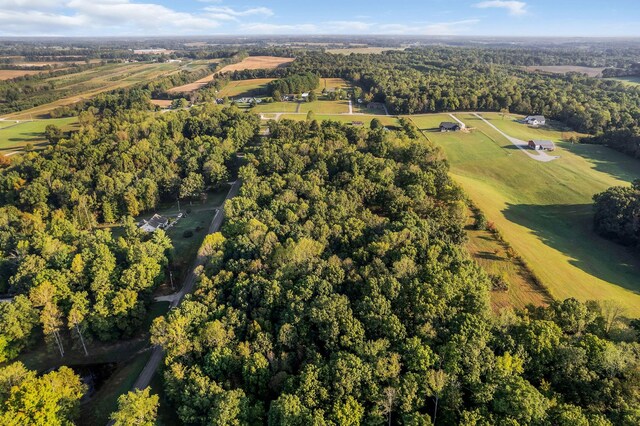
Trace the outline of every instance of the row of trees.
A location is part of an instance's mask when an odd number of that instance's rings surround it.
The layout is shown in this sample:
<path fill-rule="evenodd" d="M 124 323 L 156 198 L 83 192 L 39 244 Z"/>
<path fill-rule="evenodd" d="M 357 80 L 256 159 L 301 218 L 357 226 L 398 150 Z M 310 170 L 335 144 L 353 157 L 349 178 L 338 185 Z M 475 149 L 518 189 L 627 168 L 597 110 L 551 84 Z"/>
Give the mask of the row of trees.
<path fill-rule="evenodd" d="M 308 92 L 317 88 L 320 82 L 318 75 L 311 73 L 306 73 L 302 74 L 298 74 L 275 80 L 270 82 L 268 86 L 268 91 L 273 98 L 278 99 L 283 95 L 288 94 L 294 94 Z"/>
<path fill-rule="evenodd" d="M 271 122 L 269 136 L 247 154 L 248 165 L 241 169 L 243 184 L 240 195 L 228 202 L 222 232 L 207 237 L 200 252 L 209 258 L 193 297 L 152 325 L 152 340 L 166 350 L 165 385 L 182 421 L 188 424 L 432 424 L 564 424 L 631 425 L 640 423 L 639 350 L 637 333 L 624 327 L 603 307 L 570 300 L 493 318 L 488 305 L 489 278 L 464 252 L 464 197 L 450 179 L 441 151 L 409 136 L 414 130 L 407 124 L 399 132 L 343 126 L 335 122 Z M 625 330 L 627 342 L 610 340 L 619 330 Z"/>

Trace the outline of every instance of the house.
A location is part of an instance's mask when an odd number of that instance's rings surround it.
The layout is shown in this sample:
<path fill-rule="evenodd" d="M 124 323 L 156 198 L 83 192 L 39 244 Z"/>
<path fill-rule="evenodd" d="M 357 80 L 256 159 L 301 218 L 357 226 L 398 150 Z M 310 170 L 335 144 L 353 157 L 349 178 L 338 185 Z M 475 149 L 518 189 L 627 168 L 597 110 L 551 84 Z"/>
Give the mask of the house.
<path fill-rule="evenodd" d="M 537 150 L 554 151 L 555 149 L 555 145 L 552 141 L 548 140 L 530 140 L 528 143 L 528 147 L 531 149 Z"/>
<path fill-rule="evenodd" d="M 526 124 L 534 126 L 541 126 L 546 124 L 546 120 L 544 116 L 540 115 L 536 115 L 532 116 L 528 116 L 522 121 Z"/>
<path fill-rule="evenodd" d="M 308 96 L 309 98 L 309 93 L 307 92 L 305 92 L 301 94 L 301 98 L 304 100 L 307 100 Z"/>
<path fill-rule="evenodd" d="M 367 105 L 367 109 L 373 109 L 380 110 L 384 110 L 384 104 L 379 102 L 369 102 Z"/>
<path fill-rule="evenodd" d="M 451 122 L 441 122 L 439 126 L 440 131 L 442 132 L 455 131 L 459 131 L 461 126 L 457 123 Z"/>
<path fill-rule="evenodd" d="M 141 223 L 139 224 L 139 228 L 146 232 L 154 232 L 158 229 L 165 229 L 169 222 L 168 218 L 161 216 L 155 213 L 148 221 L 143 219 Z"/>

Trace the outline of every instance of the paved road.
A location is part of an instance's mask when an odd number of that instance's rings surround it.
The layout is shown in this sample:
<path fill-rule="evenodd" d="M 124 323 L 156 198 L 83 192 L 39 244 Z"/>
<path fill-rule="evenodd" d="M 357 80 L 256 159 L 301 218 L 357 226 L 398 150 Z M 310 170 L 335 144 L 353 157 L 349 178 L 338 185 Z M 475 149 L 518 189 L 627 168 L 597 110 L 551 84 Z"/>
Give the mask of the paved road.
<path fill-rule="evenodd" d="M 507 139 L 531 158 L 537 161 L 544 162 L 548 162 L 553 161 L 561 157 L 558 156 L 552 156 L 543 151 L 534 151 L 528 148 L 528 144 L 524 141 L 510 136 L 505 133 L 492 124 L 477 113 L 472 114 L 477 117 L 483 121 Z M 536 154 L 532 153 L 536 152 Z"/>
<path fill-rule="evenodd" d="M 150 381 L 162 362 L 163 355 L 163 351 L 161 347 L 155 345 L 151 356 L 144 368 L 133 385 L 133 389 L 144 389 L 149 386 Z M 196 268 L 203 264 L 206 259 L 199 255 L 194 262 L 191 271 L 185 280 L 182 288 L 177 294 L 173 295 L 173 299 L 170 306 L 174 308 L 180 305 L 185 296 L 193 291 L 197 277 L 195 273 Z M 224 204 L 227 200 L 236 196 L 240 188 L 241 184 L 241 180 L 236 180 L 232 185 L 220 209 L 217 210 L 209 229 L 209 233 L 216 233 L 220 228 L 224 218 Z"/>

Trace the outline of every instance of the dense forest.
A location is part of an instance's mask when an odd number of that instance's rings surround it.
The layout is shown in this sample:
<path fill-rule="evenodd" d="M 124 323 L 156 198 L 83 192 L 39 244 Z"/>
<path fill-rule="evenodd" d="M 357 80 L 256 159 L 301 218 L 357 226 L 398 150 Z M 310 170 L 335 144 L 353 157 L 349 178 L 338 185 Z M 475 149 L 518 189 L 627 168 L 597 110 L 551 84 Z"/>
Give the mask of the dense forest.
<path fill-rule="evenodd" d="M 90 337 L 106 340 L 129 336 L 138 329 L 145 316 L 152 291 L 163 279 L 172 243 L 161 231 L 149 236 L 136 228 L 132 217 L 156 208 L 161 200 L 198 198 L 205 189 L 226 182 L 235 152 L 251 140 L 257 132 L 257 117 L 243 113 L 234 107 L 223 109 L 213 105 L 161 115 L 135 108 L 149 98 L 139 98 L 134 91 L 126 97 L 118 97 L 117 106 L 112 104 L 115 95 L 104 95 L 94 101 L 91 108 L 81 114 L 82 130 L 40 152 L 32 152 L 16 157 L 0 169 L 0 291 L 14 295 L 12 303 L 0 303 L 0 322 L 6 325 L 0 331 L 0 361 L 11 359 L 32 342 L 40 329 L 53 347 L 61 345 L 60 333 L 68 332 L 76 339 Z M 114 223 L 123 225 L 118 235 L 95 226 Z"/>
<path fill-rule="evenodd" d="M 636 425 L 640 420 L 639 377 L 640 349 L 634 332 L 617 339 L 619 325 L 603 306 L 570 300 L 493 317 L 488 306 L 488 278 L 463 250 L 463 196 L 447 175 L 447 165 L 440 151 L 408 136 L 407 132 L 346 127 L 333 122 L 270 123 L 270 136 L 247 153 L 248 164 L 240 170 L 243 183 L 240 195 L 229 202 L 222 232 L 208 236 L 200 251 L 209 258 L 193 297 L 152 325 L 153 340 L 166 350 L 165 385 L 182 421 L 187 424 L 353 425 L 360 424 L 468 424 Z"/>
<path fill-rule="evenodd" d="M 271 81 L 268 86 L 268 93 L 275 99 L 280 99 L 281 95 L 302 93 L 317 89 L 320 83 L 320 79 L 316 74 L 310 73 L 304 73 L 306 74 L 295 75 Z"/>

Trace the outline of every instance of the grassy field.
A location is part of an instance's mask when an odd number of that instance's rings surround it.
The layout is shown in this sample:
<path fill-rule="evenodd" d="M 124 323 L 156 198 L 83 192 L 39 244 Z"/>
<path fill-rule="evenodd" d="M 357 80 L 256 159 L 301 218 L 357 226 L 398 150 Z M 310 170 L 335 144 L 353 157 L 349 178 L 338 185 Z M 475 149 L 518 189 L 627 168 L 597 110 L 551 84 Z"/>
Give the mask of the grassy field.
<path fill-rule="evenodd" d="M 325 89 L 329 90 L 342 89 L 346 90 L 352 86 L 345 80 L 341 78 L 321 78 L 319 87 L 317 92 L 321 92 L 324 88 Z"/>
<path fill-rule="evenodd" d="M 483 114 L 497 127 L 514 137 L 525 139 L 532 137 L 544 137 L 558 142 L 556 153 L 561 158 L 546 164 L 532 160 L 489 126 L 470 114 L 455 114 L 470 127 L 476 128 L 469 133 L 442 133 L 431 130 L 441 121 L 450 121 L 450 116 L 443 115 L 413 116 L 413 121 L 425 131 L 430 140 L 443 147 L 451 164 L 451 174 L 463 187 L 472 199 L 484 212 L 547 287 L 554 298 L 576 297 L 581 300 L 614 300 L 624 307 L 629 315 L 640 316 L 640 262 L 637 255 L 614 243 L 597 236 L 592 230 L 592 195 L 615 185 L 625 185 L 640 176 L 640 162 L 602 146 L 576 145 L 560 141 L 573 133 L 556 129 L 549 130 L 533 129 L 507 118 L 501 119 L 499 114 Z"/>
<path fill-rule="evenodd" d="M 77 120 L 74 116 L 69 118 L 53 119 L 21 122 L 17 124 L 12 123 L 9 127 L 3 125 L 7 123 L 0 121 L 0 138 L 0 153 L 5 153 L 17 151 L 23 149 L 26 144 L 31 144 L 36 148 L 47 144 L 44 134 L 45 127 L 51 124 L 56 125 L 64 131 L 76 130 L 79 126 Z"/>
<path fill-rule="evenodd" d="M 306 113 L 313 110 L 316 115 L 324 115 L 343 114 L 349 112 L 348 101 L 345 100 L 337 101 L 319 100 L 314 102 L 304 102 L 300 104 L 300 108 L 299 112 Z"/>
<path fill-rule="evenodd" d="M 47 118 L 50 111 L 61 106 L 73 104 L 90 98 L 100 93 L 126 87 L 156 79 L 180 71 L 181 63 L 138 63 L 120 64 L 106 64 L 86 71 L 56 77 L 46 80 L 56 87 L 47 94 L 60 98 L 55 101 L 22 111 L 5 115 L 4 118 L 11 119 Z"/>
<path fill-rule="evenodd" d="M 33 70 L 0 70 L 0 80 L 7 80 L 27 75 L 31 75 L 39 73 L 43 71 Z"/>
<path fill-rule="evenodd" d="M 398 120 L 394 117 L 388 116 L 360 115 L 334 115 L 316 114 L 316 119 L 320 121 L 325 120 L 331 120 L 343 123 L 351 123 L 355 121 L 360 121 L 364 123 L 364 126 L 369 126 L 371 121 L 375 118 L 379 119 L 384 126 L 399 126 Z M 306 120 L 306 114 L 283 114 L 279 119 L 288 119 L 297 121 Z"/>
<path fill-rule="evenodd" d="M 293 113 L 297 111 L 298 103 L 294 102 L 274 102 L 272 103 L 262 103 L 255 106 L 251 111 L 257 113 L 287 113 L 285 112 Z"/>
<path fill-rule="evenodd" d="M 267 84 L 274 79 L 268 78 L 262 78 L 260 79 L 255 79 L 232 81 L 218 92 L 218 97 L 222 98 L 226 97 L 233 98 L 237 97 L 264 96 L 267 94 Z"/>
<path fill-rule="evenodd" d="M 608 80 L 613 80 L 621 82 L 626 85 L 633 86 L 639 86 L 640 84 L 640 77 L 633 76 L 629 76 L 627 77 L 605 78 Z"/>

